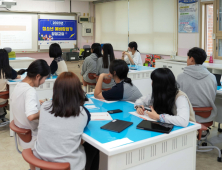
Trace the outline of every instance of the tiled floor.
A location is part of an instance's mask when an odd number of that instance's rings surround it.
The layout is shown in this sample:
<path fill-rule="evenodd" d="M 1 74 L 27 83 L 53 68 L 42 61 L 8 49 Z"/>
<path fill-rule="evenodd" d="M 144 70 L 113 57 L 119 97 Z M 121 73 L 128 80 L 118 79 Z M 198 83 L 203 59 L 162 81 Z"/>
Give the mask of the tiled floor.
<path fill-rule="evenodd" d="M 9 126 L 5 126 L 5 127 L 0 128 L 0 170 L 27 170 L 29 169 L 29 165 L 23 160 L 22 155 L 19 154 L 16 150 L 13 137 L 9 137 Z M 196 169 L 199 170 L 222 170 L 222 163 L 218 163 L 217 160 L 218 154 L 216 150 L 213 151 L 205 153 L 197 153 L 197 159 L 196 163 L 197 163 Z M 211 134 L 208 138 L 213 141 L 221 150 L 222 148 L 222 133 L 218 133 L 217 129 L 217 125 L 216 123 L 216 127 L 211 129 Z M 67 62 L 67 64 L 69 71 L 73 71 L 77 76 L 81 78 L 80 75 L 80 69 L 77 65 L 81 63 L 75 62 Z M 6 116 L 9 117 L 9 114 Z M 153 168 L 148 168 L 151 169 Z"/>

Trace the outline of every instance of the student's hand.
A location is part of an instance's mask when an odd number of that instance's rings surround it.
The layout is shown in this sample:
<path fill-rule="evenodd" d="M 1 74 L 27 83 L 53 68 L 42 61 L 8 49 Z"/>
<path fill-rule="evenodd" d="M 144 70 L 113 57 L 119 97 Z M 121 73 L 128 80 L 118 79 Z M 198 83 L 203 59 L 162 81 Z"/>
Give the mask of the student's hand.
<path fill-rule="evenodd" d="M 151 108 L 151 112 L 147 111 L 145 111 L 145 112 L 150 118 L 155 120 L 159 120 L 160 118 L 159 114 L 157 114 L 157 113 L 153 108 L 152 106 Z"/>
<path fill-rule="evenodd" d="M 16 79 L 21 79 L 21 75 L 17 75 Z"/>
<path fill-rule="evenodd" d="M 41 106 L 45 101 L 43 100 L 39 100 Z"/>
<path fill-rule="evenodd" d="M 103 79 L 111 79 L 112 77 L 113 76 L 109 73 L 103 73 L 99 75 L 103 77 Z"/>
<path fill-rule="evenodd" d="M 130 54 L 128 52 L 124 52 L 126 53 L 124 54 L 128 56 Z"/>
<path fill-rule="evenodd" d="M 137 108 L 137 113 L 141 115 L 144 115 L 144 106 L 142 104 L 141 106 Z"/>
<path fill-rule="evenodd" d="M 125 51 L 123 51 L 122 54 L 123 57 L 125 55 Z"/>

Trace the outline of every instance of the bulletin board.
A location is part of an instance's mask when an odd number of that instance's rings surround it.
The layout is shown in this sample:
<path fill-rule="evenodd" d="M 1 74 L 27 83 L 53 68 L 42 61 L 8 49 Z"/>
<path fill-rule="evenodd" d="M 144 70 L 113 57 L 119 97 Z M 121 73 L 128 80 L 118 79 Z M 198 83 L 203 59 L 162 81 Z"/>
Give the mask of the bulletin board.
<path fill-rule="evenodd" d="M 179 0 L 178 11 L 178 32 L 181 33 L 196 33 L 198 32 L 199 12 L 199 7 L 198 0 Z"/>

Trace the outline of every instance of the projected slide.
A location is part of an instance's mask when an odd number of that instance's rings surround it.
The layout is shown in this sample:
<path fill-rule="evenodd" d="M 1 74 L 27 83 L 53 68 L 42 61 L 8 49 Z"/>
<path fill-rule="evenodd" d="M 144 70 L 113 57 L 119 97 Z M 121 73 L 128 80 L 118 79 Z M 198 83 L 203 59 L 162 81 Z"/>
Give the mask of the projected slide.
<path fill-rule="evenodd" d="M 19 15 L 14 15 L 0 14 L 0 48 L 9 47 L 10 47 L 15 51 L 26 49 L 32 49 L 32 18 L 31 16 Z"/>
<path fill-rule="evenodd" d="M 76 20 L 71 20 L 53 19 L 39 19 L 38 26 L 38 45 L 40 45 L 40 49 L 48 49 L 50 44 L 54 43 L 58 43 L 63 48 L 73 48 L 76 41 L 77 34 L 77 25 Z"/>

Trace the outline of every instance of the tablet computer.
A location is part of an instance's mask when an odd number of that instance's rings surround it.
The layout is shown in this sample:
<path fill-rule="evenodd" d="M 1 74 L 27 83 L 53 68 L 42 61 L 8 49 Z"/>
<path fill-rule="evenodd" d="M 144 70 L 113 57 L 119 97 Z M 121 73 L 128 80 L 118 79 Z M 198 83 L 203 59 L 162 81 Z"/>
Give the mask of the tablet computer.
<path fill-rule="evenodd" d="M 174 126 L 173 124 L 163 123 L 159 122 L 155 122 L 146 120 L 144 120 L 137 125 L 137 129 L 140 129 L 152 131 L 164 133 L 170 133 Z"/>
<path fill-rule="evenodd" d="M 100 128 L 103 129 L 111 131 L 120 133 L 122 131 L 133 124 L 132 122 L 125 121 L 117 119 L 113 120 Z"/>

